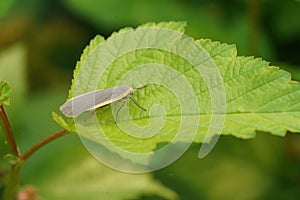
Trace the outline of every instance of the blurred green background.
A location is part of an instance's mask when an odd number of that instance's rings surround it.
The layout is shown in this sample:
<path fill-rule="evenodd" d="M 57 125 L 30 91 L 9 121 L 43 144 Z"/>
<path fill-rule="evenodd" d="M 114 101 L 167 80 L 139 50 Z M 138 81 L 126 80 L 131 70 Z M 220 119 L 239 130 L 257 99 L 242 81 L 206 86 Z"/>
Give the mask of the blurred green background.
<path fill-rule="evenodd" d="M 206 38 L 237 45 L 239 55 L 260 57 L 290 72 L 294 80 L 300 80 L 300 2 L 295 0 L 147 0 L 55 0 L 51 1 L 29 0 L 25 1 L 13 0 L 0 0 L 0 79 L 9 81 L 12 87 L 11 106 L 6 109 L 22 153 L 33 144 L 48 135 L 60 129 L 52 120 L 50 111 L 58 111 L 58 107 L 65 101 L 72 76 L 72 71 L 84 48 L 97 33 L 106 37 L 125 26 L 135 26 L 151 21 L 184 20 L 188 22 L 186 34 L 195 38 Z M 296 199 L 300 199 L 300 135 L 289 133 L 283 138 L 277 137 L 264 133 L 258 133 L 255 139 L 245 141 L 231 137 L 221 137 L 214 149 L 206 158 L 200 160 L 197 156 L 200 145 L 195 144 L 178 160 L 168 167 L 150 174 L 132 175 L 121 173 L 110 169 L 95 161 L 84 148 L 77 137 L 73 135 L 63 137 L 40 150 L 25 164 L 22 179 L 26 192 L 26 185 L 32 185 L 43 199 L 174 199 L 177 194 L 177 199 L 248 199 Z M 3 183 L 3 176 L 9 167 L 5 159 L 0 159 L 0 185 Z M 0 155 L 7 153 L 2 133 L 1 135 Z"/>

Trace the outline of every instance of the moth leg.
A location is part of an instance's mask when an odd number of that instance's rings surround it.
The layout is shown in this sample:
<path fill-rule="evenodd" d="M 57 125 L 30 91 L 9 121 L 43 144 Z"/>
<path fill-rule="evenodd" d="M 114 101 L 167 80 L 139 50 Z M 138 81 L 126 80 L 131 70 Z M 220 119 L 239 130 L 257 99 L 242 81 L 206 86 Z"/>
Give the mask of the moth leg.
<path fill-rule="evenodd" d="M 140 108 L 145 111 L 148 111 L 146 109 L 141 106 L 131 97 L 130 98 L 135 104 L 136 105 Z"/>
<path fill-rule="evenodd" d="M 146 87 L 146 85 L 143 85 L 143 86 L 135 88 L 133 89 L 136 90 L 141 89 Z"/>
<path fill-rule="evenodd" d="M 115 125 L 117 120 L 118 120 L 118 116 L 120 111 L 124 106 L 126 102 L 126 100 L 123 100 L 121 106 L 117 109 L 115 122 Z"/>

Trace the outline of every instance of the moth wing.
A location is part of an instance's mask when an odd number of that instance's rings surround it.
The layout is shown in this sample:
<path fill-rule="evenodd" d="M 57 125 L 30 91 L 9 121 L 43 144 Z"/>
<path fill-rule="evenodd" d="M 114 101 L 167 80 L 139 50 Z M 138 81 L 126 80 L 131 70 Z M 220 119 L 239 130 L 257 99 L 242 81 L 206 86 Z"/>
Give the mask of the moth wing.
<path fill-rule="evenodd" d="M 111 103 L 115 101 L 119 100 L 127 96 L 132 89 L 130 87 L 126 86 L 117 86 L 115 87 L 102 90 L 98 90 L 86 93 L 75 97 L 69 100 L 59 108 L 66 116 L 72 117 L 75 117 L 88 110 L 98 108 Z"/>

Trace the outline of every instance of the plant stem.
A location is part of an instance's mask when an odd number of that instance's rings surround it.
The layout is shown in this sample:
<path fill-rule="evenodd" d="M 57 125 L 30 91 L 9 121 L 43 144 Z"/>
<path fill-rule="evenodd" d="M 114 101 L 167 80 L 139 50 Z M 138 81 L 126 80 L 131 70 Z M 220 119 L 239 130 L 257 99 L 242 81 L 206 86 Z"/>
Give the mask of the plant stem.
<path fill-rule="evenodd" d="M 10 171 L 6 178 L 5 187 L 5 188 L 2 195 L 2 199 L 5 200 L 15 200 L 17 197 L 17 193 L 20 182 L 22 168 L 24 163 L 23 160 L 19 159 L 18 159 L 15 164 L 12 164 L 11 167 Z"/>
<path fill-rule="evenodd" d="M 26 160 L 35 152 L 42 147 L 52 141 L 69 133 L 65 130 L 60 130 L 62 131 L 59 131 L 45 138 L 31 147 L 29 150 L 22 155 L 20 155 L 20 158 L 25 161 Z"/>
<path fill-rule="evenodd" d="M 29 150 L 22 155 L 19 155 L 17 158 L 15 155 L 15 159 L 11 158 L 10 157 L 11 168 L 9 173 L 6 178 L 5 187 L 2 197 L 3 200 L 15 200 L 17 195 L 18 187 L 19 187 L 22 168 L 24 163 L 32 154 L 45 145 L 54 140 L 68 133 L 66 130 L 62 130 L 49 136 L 45 138 L 31 147 Z"/>
<path fill-rule="evenodd" d="M 18 149 L 13 132 L 8 119 L 5 111 L 3 105 L 0 105 L 0 124 L 2 128 L 6 141 L 9 151 L 11 154 L 7 157 L 11 164 L 11 169 L 6 177 L 5 186 L 2 196 L 2 200 L 13 200 L 17 198 L 17 194 L 18 188 L 20 184 L 21 173 L 24 162 L 35 152 L 42 147 L 52 141 L 62 136 L 67 134 L 67 130 L 62 130 L 47 137 L 42 140 L 34 145 L 26 152 L 22 155 L 20 155 Z"/>
<path fill-rule="evenodd" d="M 9 149 L 12 154 L 17 157 L 19 157 L 19 153 L 14 136 L 9 122 L 5 111 L 3 105 L 0 105 L 0 124 L 3 130 L 4 135 Z"/>
<path fill-rule="evenodd" d="M 4 200 L 15 200 L 17 195 L 18 187 L 19 187 L 22 168 L 24 163 L 32 154 L 45 145 L 54 140 L 68 133 L 66 130 L 62 130 L 49 136 L 45 138 L 31 147 L 29 150 L 22 155 L 20 155 L 14 159 L 10 158 L 11 168 L 9 173 L 6 178 L 5 187 L 2 198 Z"/>

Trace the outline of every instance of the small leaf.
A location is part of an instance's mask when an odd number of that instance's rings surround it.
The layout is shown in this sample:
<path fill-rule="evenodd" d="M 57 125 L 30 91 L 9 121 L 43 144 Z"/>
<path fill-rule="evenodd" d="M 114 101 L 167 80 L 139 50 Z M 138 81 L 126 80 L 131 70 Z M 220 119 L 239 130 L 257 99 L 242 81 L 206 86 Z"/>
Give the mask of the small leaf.
<path fill-rule="evenodd" d="M 52 116 L 53 120 L 63 128 L 69 132 L 73 133 L 77 132 L 75 131 L 76 129 L 74 128 L 70 128 L 73 126 L 70 126 L 71 122 L 67 123 L 63 118 L 56 113 L 54 112 L 52 112 Z"/>
<path fill-rule="evenodd" d="M 11 165 L 16 165 L 19 161 L 20 163 L 20 158 L 19 158 L 16 156 L 12 154 L 7 154 L 3 157 L 6 158 Z"/>
<path fill-rule="evenodd" d="M 8 83 L 3 81 L 0 81 L 0 104 L 8 106 L 10 103 L 10 97 L 11 89 Z"/>

